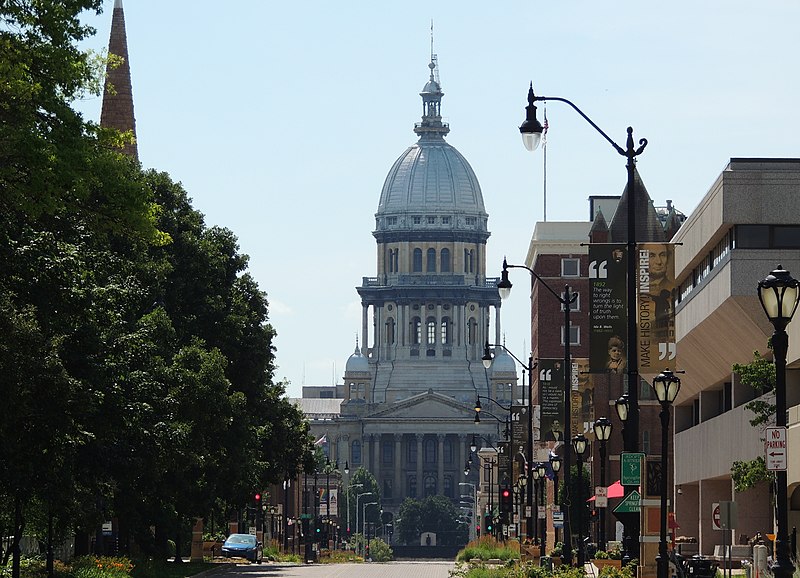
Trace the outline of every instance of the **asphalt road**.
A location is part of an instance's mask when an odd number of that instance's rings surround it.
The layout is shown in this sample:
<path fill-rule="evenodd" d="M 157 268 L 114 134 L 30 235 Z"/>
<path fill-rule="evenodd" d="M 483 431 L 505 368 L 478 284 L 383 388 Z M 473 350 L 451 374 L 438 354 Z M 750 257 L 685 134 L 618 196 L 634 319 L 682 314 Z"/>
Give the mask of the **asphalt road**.
<path fill-rule="evenodd" d="M 337 564 L 292 565 L 280 564 L 242 565 L 227 569 L 222 572 L 216 572 L 208 578 L 229 578 L 235 576 L 249 578 L 448 578 L 449 572 L 454 566 L 453 562 L 437 561 L 420 561 L 416 562 L 399 561 L 387 563 Z"/>

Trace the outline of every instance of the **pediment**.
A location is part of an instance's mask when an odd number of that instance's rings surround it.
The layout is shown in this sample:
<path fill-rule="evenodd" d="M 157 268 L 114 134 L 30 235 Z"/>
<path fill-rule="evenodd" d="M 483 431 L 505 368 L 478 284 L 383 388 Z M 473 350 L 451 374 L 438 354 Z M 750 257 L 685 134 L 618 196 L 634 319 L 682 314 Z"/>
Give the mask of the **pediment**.
<path fill-rule="evenodd" d="M 474 414 L 474 409 L 449 397 L 430 391 L 426 393 L 416 395 L 394 403 L 387 407 L 366 417 L 370 420 L 389 420 L 396 419 L 400 420 L 415 419 L 431 420 L 444 419 L 457 419 L 472 418 Z"/>

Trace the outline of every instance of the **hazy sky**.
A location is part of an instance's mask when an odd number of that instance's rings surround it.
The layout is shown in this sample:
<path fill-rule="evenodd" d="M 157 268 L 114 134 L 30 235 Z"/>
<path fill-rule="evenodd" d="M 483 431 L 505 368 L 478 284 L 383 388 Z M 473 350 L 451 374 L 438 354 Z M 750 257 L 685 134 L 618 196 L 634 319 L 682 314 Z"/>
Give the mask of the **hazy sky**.
<path fill-rule="evenodd" d="M 622 146 L 627 125 L 650 142 L 637 167 L 657 206 L 669 199 L 688 215 L 732 157 L 800 157 L 800 77 L 798 73 L 800 4 L 795 1 L 537 1 L 471 2 L 293 1 L 124 0 L 140 157 L 144 167 L 163 170 L 182 183 L 209 225 L 227 226 L 238 236 L 242 252 L 250 255 L 250 271 L 269 297 L 271 322 L 277 330 L 277 377 L 290 379 L 289 395 L 300 396 L 300 386 L 339 382 L 360 328 L 360 301 L 355 290 L 363 277 L 376 275 L 376 247 L 372 232 L 381 186 L 394 160 L 417 139 L 411 130 L 423 112 L 419 93 L 428 78 L 432 18 L 444 97 L 441 111 L 452 130 L 447 140 L 469 160 L 480 182 L 489 216 L 488 275 L 498 276 L 504 254 L 513 263 L 523 263 L 535 222 L 542 219 L 543 157 L 525 152 L 518 132 L 531 79 L 537 94 L 569 98 Z M 625 159 L 567 105 L 550 102 L 547 163 L 548 221 L 588 220 L 588 195 L 620 195 L 626 180 Z M 507 346 L 521 358 L 527 357 L 529 306 L 526 290 L 518 290 L 502 311 Z M 114 0 L 107 0 L 104 15 L 89 19 L 99 32 L 84 47 L 102 51 L 107 45 Z M 100 99 L 77 103 L 89 119 L 99 120 Z M 518 287 L 526 287 L 529 280 L 520 273 Z"/>

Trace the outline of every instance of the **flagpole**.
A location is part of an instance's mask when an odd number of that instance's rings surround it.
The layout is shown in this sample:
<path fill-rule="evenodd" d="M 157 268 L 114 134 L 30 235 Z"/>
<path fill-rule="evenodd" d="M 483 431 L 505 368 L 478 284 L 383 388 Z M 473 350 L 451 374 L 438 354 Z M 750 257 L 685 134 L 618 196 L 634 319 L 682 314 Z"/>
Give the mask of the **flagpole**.
<path fill-rule="evenodd" d="M 549 128 L 546 113 L 546 104 L 544 107 L 544 118 L 542 146 L 543 150 L 543 221 L 547 222 L 547 207 L 546 196 L 547 188 L 546 182 L 547 150 L 547 144 L 546 137 L 547 129 Z"/>

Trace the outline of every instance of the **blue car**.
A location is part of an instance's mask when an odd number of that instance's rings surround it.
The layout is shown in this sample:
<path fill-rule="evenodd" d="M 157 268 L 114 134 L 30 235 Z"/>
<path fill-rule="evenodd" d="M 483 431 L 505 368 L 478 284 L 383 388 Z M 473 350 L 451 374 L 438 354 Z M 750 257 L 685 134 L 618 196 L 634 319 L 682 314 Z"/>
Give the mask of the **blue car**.
<path fill-rule="evenodd" d="M 222 547 L 222 555 L 227 558 L 244 558 L 252 562 L 260 564 L 263 558 L 263 544 L 257 540 L 256 536 L 248 534 L 231 534 L 225 541 Z"/>

